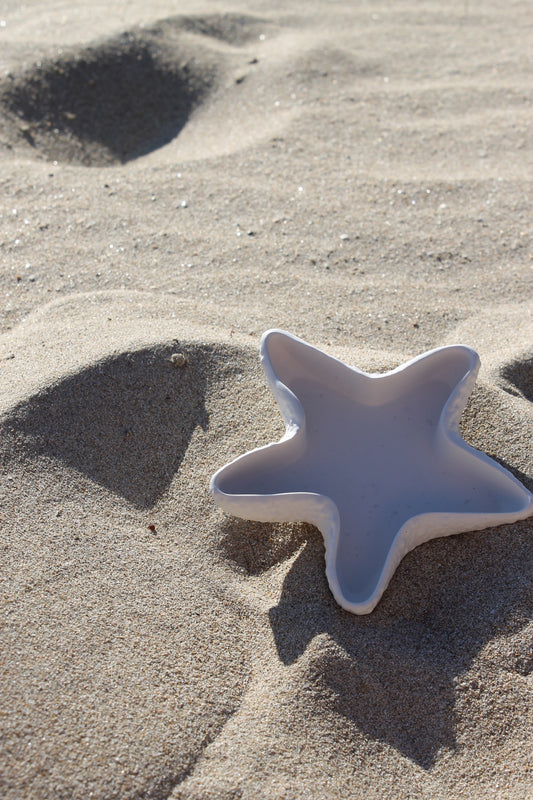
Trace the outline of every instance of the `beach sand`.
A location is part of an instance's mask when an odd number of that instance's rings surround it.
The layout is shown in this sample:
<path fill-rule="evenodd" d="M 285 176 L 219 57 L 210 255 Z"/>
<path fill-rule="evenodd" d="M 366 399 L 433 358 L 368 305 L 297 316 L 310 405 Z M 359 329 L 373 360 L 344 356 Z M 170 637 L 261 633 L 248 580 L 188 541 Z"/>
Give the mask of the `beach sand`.
<path fill-rule="evenodd" d="M 430 541 L 406 555 L 374 613 L 357 618 L 334 603 L 325 578 L 322 535 L 309 524 L 259 524 L 226 516 L 209 497 L 209 478 L 227 460 L 283 435 L 283 423 L 259 366 L 258 345 L 263 330 L 280 327 L 367 371 L 384 371 L 433 347 L 462 341 L 479 351 L 483 367 L 462 422 L 463 435 L 533 489 L 533 331 L 531 6 L 524 0 L 383 3 L 273 2 L 73 2 L 4 0 L 0 9 L 0 290 L 0 496 L 1 611 L 0 790 L 3 800 L 268 800 L 325 799 L 524 800 L 533 796 L 533 521 Z"/>

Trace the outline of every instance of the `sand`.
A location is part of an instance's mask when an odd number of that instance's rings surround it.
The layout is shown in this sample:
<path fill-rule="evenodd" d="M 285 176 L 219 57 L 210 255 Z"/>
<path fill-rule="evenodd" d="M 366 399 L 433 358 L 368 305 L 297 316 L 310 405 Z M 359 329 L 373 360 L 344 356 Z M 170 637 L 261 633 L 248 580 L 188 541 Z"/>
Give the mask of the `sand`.
<path fill-rule="evenodd" d="M 261 373 L 257 350 L 261 333 L 272 326 L 286 329 L 363 369 L 382 371 L 433 347 L 459 341 L 478 349 L 483 367 L 463 420 L 463 435 L 533 488 L 533 332 L 531 6 L 524 0 L 383 3 L 277 2 L 73 2 L 4 0 L 0 9 L 0 290 L 0 511 L 1 597 L 0 790 L 4 800 L 175 800 L 391 798 L 525 800 L 533 795 L 533 521 L 434 540 L 407 555 L 374 613 L 360 618 L 338 608 L 325 581 L 322 536 L 309 524 L 265 524 L 232 519 L 215 507 L 208 493 L 209 478 L 225 461 L 283 434 L 283 423 Z"/>

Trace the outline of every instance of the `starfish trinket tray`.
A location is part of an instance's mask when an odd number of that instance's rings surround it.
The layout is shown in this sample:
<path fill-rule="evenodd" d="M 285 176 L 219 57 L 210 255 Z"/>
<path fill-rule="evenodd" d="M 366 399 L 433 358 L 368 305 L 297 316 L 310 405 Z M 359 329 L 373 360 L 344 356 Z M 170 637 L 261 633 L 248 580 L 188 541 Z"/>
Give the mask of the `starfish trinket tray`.
<path fill-rule="evenodd" d="M 459 345 L 442 347 L 426 353 L 385 374 L 369 374 L 349 366 L 292 335 L 279 330 L 270 330 L 261 337 L 261 359 L 266 377 L 287 427 L 282 440 L 248 452 L 217 471 L 210 482 L 213 498 L 228 514 L 260 521 L 306 521 L 319 527 L 325 542 L 326 575 L 334 597 L 343 608 L 358 615 L 371 612 L 378 603 L 401 559 L 414 547 L 433 538 L 509 523 L 533 514 L 533 496 L 507 470 L 466 443 L 459 434 L 459 420 L 479 370 L 479 357 L 470 347 Z"/>

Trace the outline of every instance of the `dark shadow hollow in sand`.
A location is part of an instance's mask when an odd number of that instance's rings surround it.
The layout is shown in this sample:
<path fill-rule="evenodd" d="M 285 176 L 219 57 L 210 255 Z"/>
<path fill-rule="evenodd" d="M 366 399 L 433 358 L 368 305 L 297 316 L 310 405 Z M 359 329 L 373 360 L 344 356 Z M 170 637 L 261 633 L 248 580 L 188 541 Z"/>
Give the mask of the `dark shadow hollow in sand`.
<path fill-rule="evenodd" d="M 286 523 L 274 524 L 268 524 L 231 517 L 221 527 L 220 550 L 222 555 L 239 571 L 247 575 L 254 576 L 265 572 L 277 564 L 291 557 L 305 542 L 308 536 L 309 526 L 303 523 L 297 523 L 290 525 Z"/>
<path fill-rule="evenodd" d="M 204 403 L 209 369 L 210 348 L 197 345 L 168 345 L 124 354 L 101 362 L 62 381 L 14 409 L 3 423 L 27 452 L 59 459 L 113 492 L 122 496 L 139 508 L 150 508 L 168 487 L 181 463 L 194 430 L 199 425 L 205 429 L 209 423 Z M 186 353 L 189 362 L 183 367 L 174 367 L 169 358 L 177 349 Z"/>
<path fill-rule="evenodd" d="M 525 358 L 506 364 L 500 371 L 500 380 L 498 386 L 477 385 L 474 390 L 461 420 L 461 433 L 468 443 L 481 450 L 515 476 L 529 491 L 533 491 L 533 473 L 531 469 L 533 462 L 533 443 L 528 433 L 531 429 L 533 406 L 533 359 Z M 509 404 L 508 394 L 518 399 Z M 509 431 L 517 431 L 518 435 L 509 436 Z M 507 458 L 501 457 L 504 452 Z"/>
<path fill-rule="evenodd" d="M 126 162 L 155 150 L 175 138 L 214 82 L 214 68 L 206 58 L 193 57 L 180 51 L 178 43 L 171 49 L 148 32 L 127 32 L 120 36 L 58 58 L 38 63 L 0 86 L 0 104 L 18 127 L 20 142 L 31 146 L 34 152 L 52 160 L 79 163 L 87 166 Z"/>
<path fill-rule="evenodd" d="M 533 403 L 533 357 L 530 357 L 515 361 L 505 366 L 501 371 L 501 375 L 505 382 L 504 389 L 510 393 L 521 397 Z"/>
<path fill-rule="evenodd" d="M 280 659 L 287 665 L 297 660 L 316 636 L 326 633 L 331 645 L 312 657 L 306 673 L 314 699 L 341 714 L 372 739 L 386 742 L 425 769 L 429 769 L 442 749 L 455 749 L 455 679 L 468 669 L 474 657 L 493 636 L 510 635 L 525 625 L 533 613 L 533 557 L 531 547 L 531 523 L 527 521 L 498 529 L 435 540 L 416 549 L 404 559 L 378 608 L 369 616 L 357 617 L 336 606 L 325 580 L 323 547 L 319 533 L 309 526 L 309 541 L 286 576 L 280 603 L 268 613 Z M 515 653 L 515 660 L 504 667 L 523 675 L 528 653 Z"/>

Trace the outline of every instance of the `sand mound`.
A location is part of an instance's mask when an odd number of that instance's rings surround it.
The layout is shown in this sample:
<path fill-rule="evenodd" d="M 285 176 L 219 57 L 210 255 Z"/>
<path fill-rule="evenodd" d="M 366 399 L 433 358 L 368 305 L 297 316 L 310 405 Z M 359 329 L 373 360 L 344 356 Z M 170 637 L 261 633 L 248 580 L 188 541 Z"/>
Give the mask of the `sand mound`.
<path fill-rule="evenodd" d="M 334 787 L 357 786 L 371 797 L 384 796 L 377 764 L 398 775 L 400 793 L 414 784 L 427 798 L 452 789 L 458 773 L 499 753 L 503 765 L 508 752 L 523 770 L 527 753 L 515 753 L 523 739 L 528 675 L 531 671 L 530 525 L 527 521 L 498 529 L 431 541 L 406 556 L 377 610 L 362 619 L 341 610 L 331 598 L 324 575 L 324 551 L 320 534 L 310 525 L 269 525 L 228 518 L 213 507 L 206 490 L 213 469 L 246 449 L 277 438 L 283 432 L 280 418 L 262 377 L 256 351 L 239 343 L 203 343 L 185 337 L 138 348 L 127 347 L 52 381 L 5 409 L 2 421 L 2 547 L 5 556 L 2 583 L 7 609 L 3 656 L 10 662 L 10 681 L 1 703 L 8 710 L 5 798 L 61 796 L 183 798 L 252 796 L 262 775 L 262 798 L 305 797 L 312 782 L 320 782 L 316 797 L 331 797 L 325 778 L 330 753 L 335 753 Z M 531 418 L 531 403 L 494 386 L 481 385 L 467 411 L 464 426 L 485 449 L 490 441 L 501 459 L 513 462 L 510 431 L 518 431 L 524 420 L 513 411 L 515 403 Z M 109 307 L 101 300 L 78 325 L 77 341 Z M 46 321 L 41 313 L 20 330 L 31 344 Z M 298 731 L 313 731 L 303 765 Z M 386 364 L 387 357 L 352 352 L 352 359 Z M 113 329 L 118 340 L 129 338 L 127 322 Z M 64 312 L 52 305 L 48 313 L 64 319 Z M 40 741 L 37 762 L 29 744 Z M 74 329 L 64 320 L 70 338 Z"/>
<path fill-rule="evenodd" d="M 34 151 L 50 160 L 73 162 L 89 166 L 128 161 L 160 147 L 175 137 L 213 84 L 215 69 L 208 59 L 189 55 L 179 48 L 171 58 L 164 50 L 163 44 L 155 35 L 138 31 L 126 33 L 109 41 L 73 52 L 69 55 L 37 64 L 15 77 L 0 89 L 0 102 L 11 117 L 19 142 L 24 140 Z"/>
<path fill-rule="evenodd" d="M 87 47 L 74 49 L 68 54 L 38 62 L 21 73 L 11 77 L 0 86 L 0 105 L 7 115 L 11 146 L 27 144 L 26 151 L 54 160 L 91 166 L 125 162 L 147 154 L 174 139 L 189 120 L 191 115 L 213 89 L 224 60 L 222 53 L 208 48 L 209 38 L 232 45 L 243 45 L 269 27 L 267 22 L 259 18 L 235 14 L 216 14 L 204 16 L 177 16 L 163 20 L 145 29 L 135 29 Z M 195 41 L 183 36 L 183 32 L 195 35 Z"/>
<path fill-rule="evenodd" d="M 178 345 L 125 354 L 94 366 L 67 379 L 20 406 L 12 412 L 10 426 L 14 434 L 23 438 L 34 456 L 41 455 L 62 460 L 112 492 L 119 494 L 140 508 L 150 508 L 170 484 L 185 454 L 191 435 L 197 425 L 207 426 L 207 417 L 203 402 L 205 391 L 205 351 L 197 347 L 187 348 L 186 354 L 181 353 Z M 171 359 L 173 353 L 180 364 L 179 355 L 186 359 L 184 366 L 175 366 Z"/>
<path fill-rule="evenodd" d="M 277 27 L 273 22 L 248 15 L 227 13 L 202 15 L 179 15 L 162 19 L 149 26 L 133 28 L 113 37 L 36 61 L 33 65 L 8 76 L 0 84 L 0 110 L 4 115 L 3 147 L 50 160 L 90 166 L 124 163 L 148 154 L 175 139 L 193 115 L 221 85 L 221 80 L 228 70 L 243 62 L 238 50 L 267 33 L 274 33 Z M 231 114 L 234 103 L 229 99 L 227 113 Z M 245 78 L 243 72 L 237 75 L 237 84 Z"/>

